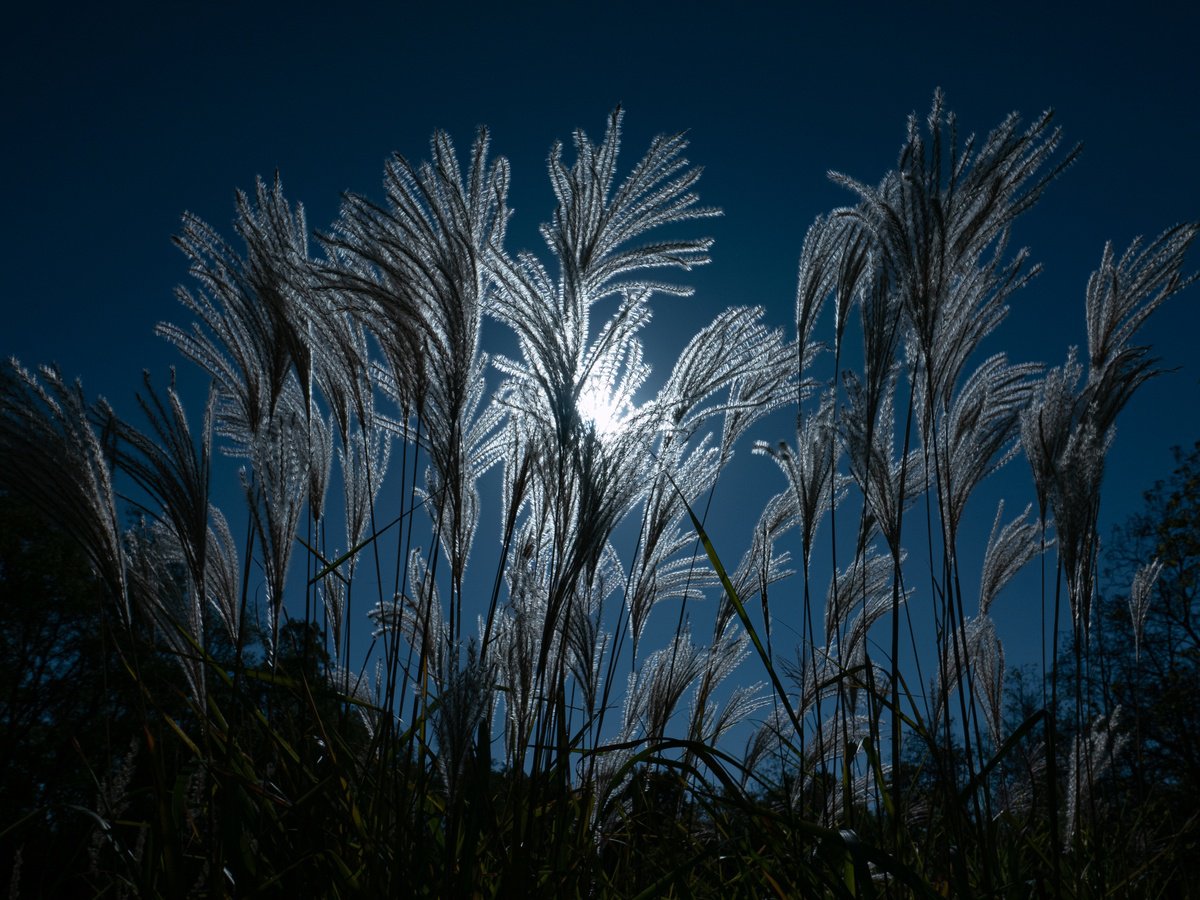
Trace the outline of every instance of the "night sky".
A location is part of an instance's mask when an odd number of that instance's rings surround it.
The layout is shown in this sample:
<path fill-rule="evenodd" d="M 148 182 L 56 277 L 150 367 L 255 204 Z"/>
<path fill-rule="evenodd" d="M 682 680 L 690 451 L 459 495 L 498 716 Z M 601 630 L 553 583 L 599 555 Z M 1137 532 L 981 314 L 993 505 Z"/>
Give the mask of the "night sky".
<path fill-rule="evenodd" d="M 793 318 L 796 259 L 813 216 L 854 199 L 825 177 L 830 168 L 874 184 L 895 161 L 910 111 L 923 117 L 939 84 L 965 132 L 985 133 L 1015 109 L 1028 121 L 1053 106 L 1068 145 L 1083 142 L 1083 156 L 1016 227 L 1014 245 L 1028 245 L 1046 271 L 1014 300 L 1011 317 L 985 349 L 1058 365 L 1070 344 L 1084 344 L 1083 289 L 1107 239 L 1122 249 L 1131 239 L 1200 216 L 1200 12 L 1191 4 L 1088 5 L 1073 13 L 1007 4 L 845 4 L 839 12 L 791 4 L 372 4 L 368 14 L 334 3 L 326 14 L 298 14 L 299 4 L 30 4 L 6 17 L 2 40 L 4 210 L 0 248 L 1 351 L 31 365 L 51 361 L 128 413 L 144 367 L 163 379 L 170 364 L 199 385 L 199 374 L 151 331 L 158 320 L 187 321 L 171 291 L 187 279 L 185 259 L 169 242 L 185 209 L 228 231 L 235 189 L 279 172 L 289 199 L 305 203 L 312 228 L 328 227 L 346 189 L 378 198 L 384 161 L 392 151 L 424 159 L 432 130 L 446 129 L 465 153 L 479 124 L 492 128 L 492 150 L 512 164 L 510 249 L 544 249 L 535 228 L 553 209 L 544 163 L 550 144 L 580 126 L 599 141 L 610 109 L 625 107 L 624 172 L 657 133 L 689 130 L 689 158 L 704 166 L 701 202 L 723 208 L 725 217 L 692 224 L 716 239 L 713 264 L 690 274 L 693 298 L 660 297 L 646 338 L 649 360 L 665 367 L 687 338 L 727 304 L 763 304 L 771 323 L 786 328 Z M 1137 508 L 1142 491 L 1171 472 L 1170 446 L 1200 439 L 1200 287 L 1162 308 L 1142 334 L 1172 371 L 1144 388 L 1121 419 L 1105 485 L 1104 532 Z M 783 488 L 772 464 L 756 458 L 736 476 Z M 1011 500 L 1010 517 L 1032 496 L 1025 488 Z M 985 530 L 995 510 L 979 506 Z"/>

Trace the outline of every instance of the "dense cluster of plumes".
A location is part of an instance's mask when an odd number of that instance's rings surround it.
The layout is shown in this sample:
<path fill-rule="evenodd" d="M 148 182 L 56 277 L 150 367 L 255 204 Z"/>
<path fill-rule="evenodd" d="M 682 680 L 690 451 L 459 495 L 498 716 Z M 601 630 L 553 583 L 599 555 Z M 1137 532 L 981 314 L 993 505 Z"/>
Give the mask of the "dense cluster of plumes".
<path fill-rule="evenodd" d="M 435 134 L 430 162 L 389 161 L 381 204 L 352 194 L 313 253 L 303 210 L 288 202 L 278 181 L 237 197 L 239 250 L 191 215 L 178 239 L 197 284 L 177 294 L 195 322 L 158 328 L 212 383 L 202 427 L 193 433 L 174 386 L 139 398 L 150 430 L 140 430 L 48 368 L 35 375 L 14 364 L 0 391 L 0 450 L 6 482 L 43 505 L 84 547 L 123 617 L 149 616 L 175 646 L 192 696 L 203 699 L 205 621 L 213 616 L 240 653 L 258 616 L 269 657 L 286 614 L 321 623 L 342 687 L 381 721 L 427 722 L 448 792 L 498 734 L 511 771 L 547 769 L 576 753 L 578 780 L 614 795 L 634 749 L 677 734 L 712 748 L 735 724 L 774 704 L 750 742 L 749 760 L 772 754 L 799 773 L 790 802 L 803 803 L 817 774 L 844 787 L 825 794 L 819 813 L 835 820 L 879 793 L 888 726 L 893 764 L 900 759 L 905 719 L 929 742 L 964 740 L 971 781 L 1003 735 L 1004 652 L 989 610 L 1022 566 L 1054 544 L 1076 628 L 1086 634 L 1096 566 L 1099 487 L 1116 416 L 1155 368 L 1146 348 L 1130 344 L 1148 314 L 1187 283 L 1180 268 L 1197 226 L 1179 226 L 1118 256 L 1108 246 L 1087 290 L 1087 375 L 1072 353 L 1056 370 L 980 354 L 1016 291 L 1036 273 L 1025 252 L 1008 253 L 1010 225 L 1072 160 L 1047 114 L 1025 128 L 1013 115 L 981 142 L 960 141 L 938 95 L 924 129 L 914 117 L 896 168 L 874 187 L 834 175 L 858 200 L 815 221 L 801 248 L 794 335 L 764 325 L 762 308 L 729 308 L 693 337 L 651 397 L 641 339 L 656 295 L 689 293 L 661 273 L 705 264 L 711 242 L 662 229 L 718 214 L 699 205 L 682 135 L 659 137 L 623 179 L 618 177 L 619 110 L 598 145 L 577 131 L 571 166 L 555 144 L 548 163 L 557 208 L 541 230 L 550 259 L 506 249 L 508 167 L 479 132 L 464 170 L 447 135 Z M 779 465 L 787 484 L 766 504 L 741 563 L 731 573 L 698 555 L 696 514 L 751 426 L 783 408 L 795 412 L 795 440 L 755 445 Z M 1037 502 L 1009 521 L 997 510 L 973 603 L 959 557 L 960 528 L 978 485 L 1022 451 L 1032 466 Z M 936 668 L 923 695 L 900 669 L 905 604 L 918 592 L 934 608 Z M 229 518 L 211 503 L 213 445 L 239 459 L 248 530 L 240 557 Z M 357 682 L 350 627 L 355 584 L 368 591 L 381 671 L 371 692 Z M 664 601 L 688 602 L 715 592 L 711 633 L 696 643 L 692 616 L 680 612 L 670 640 L 647 648 L 647 622 Z M 849 548 L 836 545 L 822 613 L 810 597 L 819 525 L 840 515 L 858 518 Z M 466 576 L 489 515 L 499 561 L 484 604 Z M 146 521 L 122 534 L 113 474 L 130 479 L 145 496 Z M 483 353 L 483 329 L 501 325 L 516 338 L 513 358 Z M 753 650 L 771 681 L 721 689 Z M 801 637 L 794 656 L 777 663 L 776 618 Z M 904 572 L 910 531 L 928 565 L 928 580 Z M 484 511 L 480 483 L 498 468 L 499 510 Z M 796 544 L 797 588 L 771 591 L 793 564 L 784 542 Z M 292 570 L 296 547 L 306 548 L 304 581 Z M 1144 614 L 1146 586 L 1132 600 L 1135 620 Z M 821 358 L 831 359 L 834 378 L 816 377 Z M 341 522 L 327 497 L 342 496 Z"/>

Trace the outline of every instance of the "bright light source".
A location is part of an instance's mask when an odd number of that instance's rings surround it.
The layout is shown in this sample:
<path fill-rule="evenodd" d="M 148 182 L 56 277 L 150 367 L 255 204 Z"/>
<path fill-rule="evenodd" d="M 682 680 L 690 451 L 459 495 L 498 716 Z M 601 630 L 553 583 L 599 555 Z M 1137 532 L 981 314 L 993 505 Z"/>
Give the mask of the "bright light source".
<path fill-rule="evenodd" d="M 591 423 L 600 437 L 608 437 L 620 431 L 624 425 L 624 415 L 618 404 L 609 392 L 601 385 L 589 381 L 581 393 L 577 403 L 578 412 L 585 423 Z"/>

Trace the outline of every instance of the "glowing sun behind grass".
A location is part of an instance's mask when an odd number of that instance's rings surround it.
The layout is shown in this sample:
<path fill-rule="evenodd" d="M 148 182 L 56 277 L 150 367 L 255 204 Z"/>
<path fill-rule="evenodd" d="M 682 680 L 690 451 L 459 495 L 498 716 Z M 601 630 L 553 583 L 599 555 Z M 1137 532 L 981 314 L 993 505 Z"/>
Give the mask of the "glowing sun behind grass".
<path fill-rule="evenodd" d="M 589 380 L 580 394 L 577 404 L 577 410 L 583 422 L 592 426 L 599 437 L 606 438 L 614 436 L 624 428 L 628 412 L 628 404 L 623 398 L 616 396 L 603 384 L 596 380 Z"/>

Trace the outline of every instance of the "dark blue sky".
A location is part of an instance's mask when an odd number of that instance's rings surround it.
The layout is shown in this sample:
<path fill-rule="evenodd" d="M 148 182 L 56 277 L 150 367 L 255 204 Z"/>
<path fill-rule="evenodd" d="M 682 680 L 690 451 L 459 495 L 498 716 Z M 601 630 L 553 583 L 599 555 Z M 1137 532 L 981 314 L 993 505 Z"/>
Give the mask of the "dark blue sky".
<path fill-rule="evenodd" d="M 909 111 L 924 115 L 939 84 L 965 131 L 986 132 L 1014 109 L 1029 119 L 1054 106 L 1068 143 L 1083 142 L 1084 154 L 1015 231 L 1046 272 L 1014 301 L 1014 313 L 987 348 L 1056 365 L 1072 343 L 1083 344 L 1083 288 L 1107 238 L 1118 244 L 1200 215 L 1200 57 L 1194 50 L 1200 16 L 1190 4 L 1081 5 L 1077 11 L 983 4 L 846 4 L 839 11 L 800 4 L 641 3 L 406 4 L 322 5 L 329 12 L 298 12 L 305 4 L 174 3 L 33 5 L 7 15 L 0 53 L 5 184 L 0 296 L 5 312 L 0 351 L 30 364 L 55 361 L 121 410 L 131 410 L 143 367 L 161 373 L 180 358 L 150 332 L 157 321 L 184 319 L 171 290 L 186 279 L 185 262 L 169 241 L 186 209 L 223 228 L 232 219 L 234 190 L 279 170 L 290 199 L 304 201 L 313 227 L 329 225 L 343 189 L 378 196 L 384 160 L 392 150 L 422 159 L 434 127 L 447 129 L 465 151 L 478 124 L 491 126 L 494 151 L 513 163 L 511 247 L 542 248 L 534 230 L 553 207 L 544 163 L 550 143 L 580 125 L 597 139 L 614 104 L 627 108 L 623 161 L 630 166 L 657 132 L 690 129 L 689 157 L 704 166 L 701 200 L 725 209 L 725 218 L 698 224 L 715 237 L 714 264 L 691 275 L 698 294 L 690 300 L 662 298 L 647 336 L 651 361 L 681 347 L 684 337 L 730 303 L 764 303 L 774 325 L 792 321 L 796 256 L 813 215 L 852 199 L 824 177 L 833 168 L 873 184 L 895 161 Z M 1173 373 L 1147 386 L 1124 415 L 1110 464 L 1103 520 L 1111 525 L 1136 507 L 1142 490 L 1171 471 L 1170 446 L 1200 439 L 1200 289 L 1193 289 L 1162 310 L 1144 332 Z M 756 461 L 773 490 L 782 486 L 769 462 Z"/>

